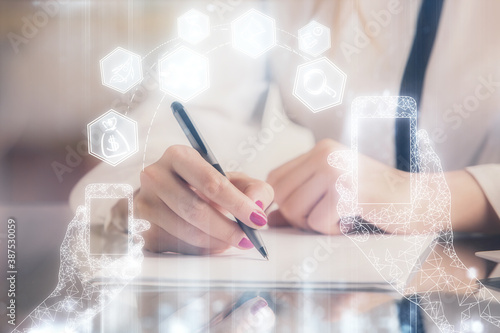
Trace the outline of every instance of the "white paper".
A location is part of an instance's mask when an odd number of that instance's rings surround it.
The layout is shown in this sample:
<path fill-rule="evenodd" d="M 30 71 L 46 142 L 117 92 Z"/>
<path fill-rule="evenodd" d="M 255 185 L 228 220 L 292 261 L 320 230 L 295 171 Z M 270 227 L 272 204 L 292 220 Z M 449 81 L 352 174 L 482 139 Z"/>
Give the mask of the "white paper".
<path fill-rule="evenodd" d="M 333 289 L 353 287 L 361 287 L 390 289 L 390 276 L 382 277 L 354 241 L 343 235 L 330 236 L 308 233 L 289 228 L 278 228 L 260 231 L 269 254 L 269 261 L 265 260 L 255 249 L 245 251 L 234 248 L 218 255 L 202 256 L 194 256 L 169 253 L 157 254 L 146 252 L 142 268 L 142 273 L 132 282 L 141 285 L 156 285 L 169 287 L 236 288 L 288 288 Z M 367 252 L 384 259 L 388 254 L 401 258 L 412 249 L 407 236 L 374 236 L 364 242 L 357 244 Z M 398 267 L 403 273 L 399 278 L 401 284 L 406 284 L 417 260 L 411 262 L 402 260 Z M 432 236 L 411 236 L 418 238 L 417 242 L 423 244 L 421 254 L 425 252 L 433 238 Z"/>

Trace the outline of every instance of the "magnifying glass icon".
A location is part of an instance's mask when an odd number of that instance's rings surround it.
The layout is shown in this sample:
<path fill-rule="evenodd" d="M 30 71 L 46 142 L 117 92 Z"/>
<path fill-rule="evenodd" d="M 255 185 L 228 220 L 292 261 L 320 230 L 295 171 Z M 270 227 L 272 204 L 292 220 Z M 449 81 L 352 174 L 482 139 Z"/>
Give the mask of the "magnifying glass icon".
<path fill-rule="evenodd" d="M 323 93 L 327 94 L 333 98 L 336 97 L 337 93 L 335 90 L 327 86 L 327 79 L 326 75 L 322 70 L 318 69 L 313 69 L 304 74 L 304 87 L 307 92 L 312 95 L 319 95 Z"/>

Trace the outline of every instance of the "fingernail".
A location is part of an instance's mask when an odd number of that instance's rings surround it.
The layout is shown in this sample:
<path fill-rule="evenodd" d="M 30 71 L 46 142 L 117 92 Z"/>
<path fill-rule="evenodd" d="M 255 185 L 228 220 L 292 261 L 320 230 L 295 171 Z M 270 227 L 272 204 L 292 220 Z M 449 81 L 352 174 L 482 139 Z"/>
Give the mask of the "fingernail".
<path fill-rule="evenodd" d="M 268 305 L 268 304 L 264 299 L 260 299 L 251 307 L 251 311 L 252 315 L 256 315 L 260 310 Z"/>
<path fill-rule="evenodd" d="M 258 205 L 262 210 L 264 208 L 263 205 L 262 201 L 258 200 L 255 202 L 257 206 Z"/>
<path fill-rule="evenodd" d="M 257 212 L 252 212 L 250 216 L 250 220 L 255 224 L 259 226 L 263 226 L 267 224 L 267 218 Z"/>
<path fill-rule="evenodd" d="M 242 238 L 238 245 L 239 246 L 243 248 L 248 249 L 253 248 L 254 246 L 250 241 L 250 240 L 246 238 Z"/>

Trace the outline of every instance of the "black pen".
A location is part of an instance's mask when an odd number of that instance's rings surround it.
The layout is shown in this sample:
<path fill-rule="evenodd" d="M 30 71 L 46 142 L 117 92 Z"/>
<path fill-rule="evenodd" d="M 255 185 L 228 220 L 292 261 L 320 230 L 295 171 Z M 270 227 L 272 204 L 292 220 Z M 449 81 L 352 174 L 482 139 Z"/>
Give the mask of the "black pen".
<path fill-rule="evenodd" d="M 220 165 L 211 151 L 209 147 L 203 138 L 181 103 L 175 101 L 171 104 L 171 108 L 175 117 L 192 146 L 195 149 L 199 152 L 201 156 L 224 176 L 226 176 Z M 248 226 L 235 217 L 235 220 L 254 246 L 261 254 L 265 259 L 269 260 L 266 247 L 265 247 L 258 231 Z"/>

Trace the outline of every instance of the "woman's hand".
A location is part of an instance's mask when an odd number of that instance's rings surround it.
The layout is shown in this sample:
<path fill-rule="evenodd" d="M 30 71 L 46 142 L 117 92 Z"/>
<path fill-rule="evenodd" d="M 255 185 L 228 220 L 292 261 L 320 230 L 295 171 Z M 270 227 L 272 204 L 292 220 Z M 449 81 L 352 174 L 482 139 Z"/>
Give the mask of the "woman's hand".
<path fill-rule="evenodd" d="M 335 151 L 346 151 L 348 148 L 333 140 L 325 139 L 316 144 L 312 150 L 302 155 L 274 170 L 269 175 L 267 181 L 273 188 L 275 192 L 275 201 L 279 206 L 279 210 L 270 214 L 270 224 L 279 226 L 289 224 L 302 229 L 315 231 L 327 234 L 341 234 L 337 209 L 339 194 L 335 188 L 335 184 L 339 176 L 346 172 L 335 168 L 328 164 L 328 156 Z M 358 196 L 360 202 L 373 202 L 384 203 L 401 202 L 402 196 L 409 196 L 410 175 L 407 173 L 385 165 L 364 155 L 358 155 L 359 182 L 360 186 Z"/>
<path fill-rule="evenodd" d="M 228 212 L 250 227 L 258 229 L 267 224 L 267 217 L 263 209 L 273 201 L 273 190 L 268 184 L 248 177 L 240 173 L 229 173 L 227 178 L 220 174 L 215 168 L 205 161 L 197 151 L 190 147 L 177 145 L 169 147 L 159 161 L 147 167 L 141 174 L 141 187 L 134 199 L 134 209 L 136 216 L 151 222 L 151 227 L 144 235 L 146 249 L 156 252 L 170 251 L 191 254 L 205 254 L 221 252 L 232 246 L 242 249 L 248 249 L 254 247 L 239 226 L 225 215 Z"/>

